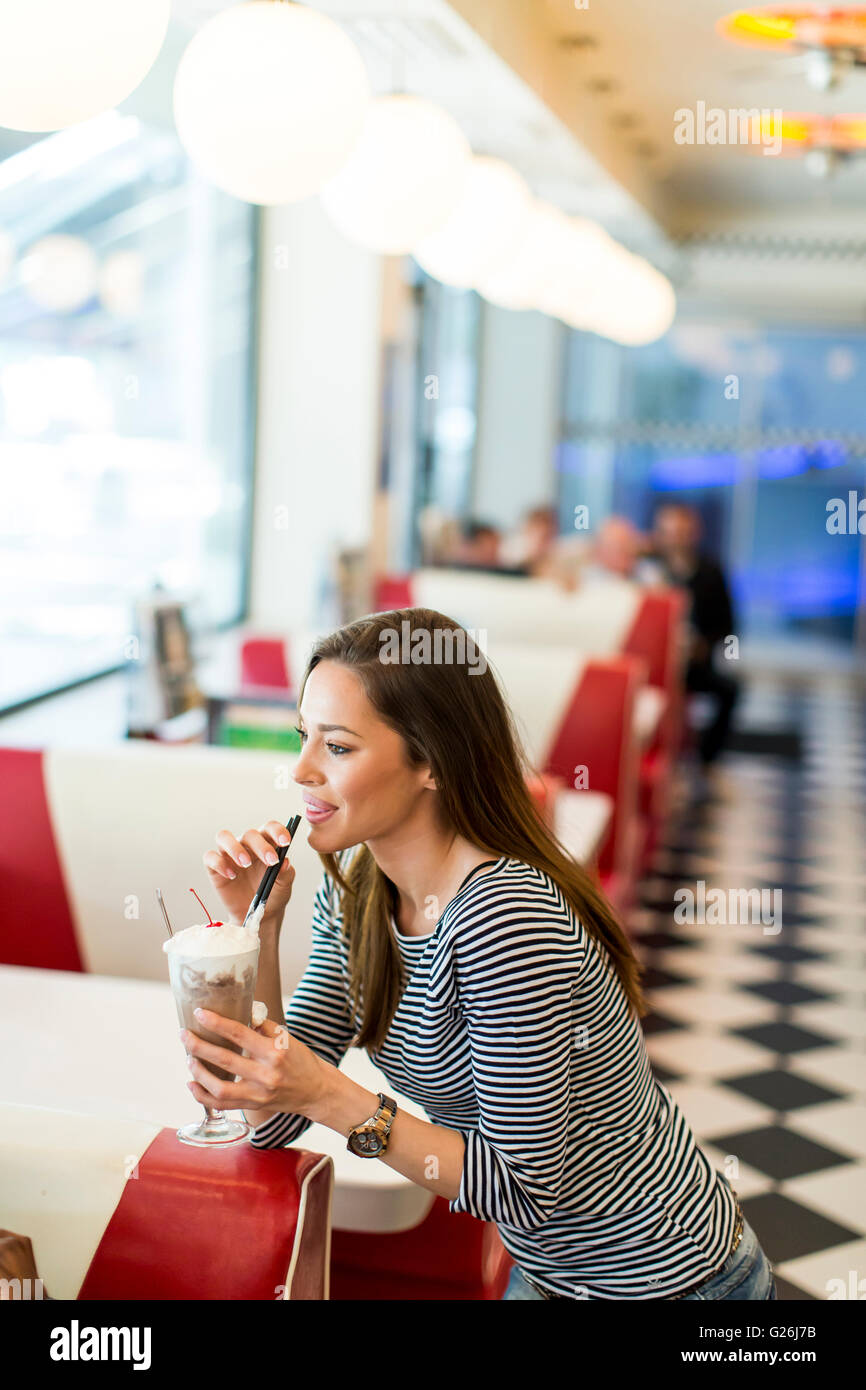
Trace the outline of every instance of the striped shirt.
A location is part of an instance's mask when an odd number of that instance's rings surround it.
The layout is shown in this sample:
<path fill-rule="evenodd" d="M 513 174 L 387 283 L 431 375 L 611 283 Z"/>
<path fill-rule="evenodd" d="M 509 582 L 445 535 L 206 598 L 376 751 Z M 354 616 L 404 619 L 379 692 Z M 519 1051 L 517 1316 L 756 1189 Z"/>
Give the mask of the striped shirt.
<path fill-rule="evenodd" d="M 506 1251 L 543 1289 L 571 1298 L 660 1299 L 682 1292 L 712 1275 L 727 1258 L 736 1222 L 735 1194 L 702 1153 L 678 1104 L 652 1074 L 640 1024 L 632 1014 L 605 947 L 588 934 L 548 873 L 504 855 L 492 867 L 469 876 L 427 937 L 406 936 L 390 921 L 403 960 L 405 988 L 383 1045 L 368 1054 L 396 1092 L 419 1104 L 432 1122 L 461 1132 L 466 1152 L 458 1194 L 448 1208 L 496 1223 Z M 339 889 L 326 874 L 314 898 L 312 957 L 285 1013 L 288 1031 L 337 1067 L 361 1024 L 348 1008 L 348 946 L 342 931 Z M 253 1131 L 254 1147 L 280 1147 L 297 1139 L 311 1123 L 303 1116 L 278 1114 Z M 345 868 L 356 847 L 339 856 Z"/>

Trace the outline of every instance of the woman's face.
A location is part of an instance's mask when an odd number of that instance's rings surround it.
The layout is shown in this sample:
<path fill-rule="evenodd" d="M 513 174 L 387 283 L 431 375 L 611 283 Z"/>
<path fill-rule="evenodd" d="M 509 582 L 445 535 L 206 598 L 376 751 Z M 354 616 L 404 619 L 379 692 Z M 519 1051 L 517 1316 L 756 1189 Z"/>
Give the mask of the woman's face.
<path fill-rule="evenodd" d="M 402 737 L 382 720 L 371 705 L 356 674 L 339 662 L 322 661 L 313 669 L 306 682 L 298 716 L 302 749 L 293 777 L 301 785 L 310 846 L 318 853 L 336 852 L 359 843 L 383 838 L 405 824 L 434 783 L 428 767 L 411 767 Z"/>

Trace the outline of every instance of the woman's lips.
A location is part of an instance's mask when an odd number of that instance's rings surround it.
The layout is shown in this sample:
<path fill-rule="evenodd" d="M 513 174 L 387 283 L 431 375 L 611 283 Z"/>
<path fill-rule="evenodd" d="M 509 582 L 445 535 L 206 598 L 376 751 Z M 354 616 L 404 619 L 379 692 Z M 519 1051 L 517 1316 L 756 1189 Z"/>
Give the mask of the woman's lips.
<path fill-rule="evenodd" d="M 304 796 L 304 802 L 306 818 L 312 823 L 320 823 L 327 819 L 336 811 L 336 807 L 309 796 Z"/>

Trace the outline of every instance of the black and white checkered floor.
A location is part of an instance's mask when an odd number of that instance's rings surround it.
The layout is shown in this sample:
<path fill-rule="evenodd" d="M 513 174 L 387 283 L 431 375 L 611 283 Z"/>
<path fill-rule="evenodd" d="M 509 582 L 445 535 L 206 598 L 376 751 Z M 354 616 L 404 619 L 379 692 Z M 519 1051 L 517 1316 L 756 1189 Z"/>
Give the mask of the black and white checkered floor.
<path fill-rule="evenodd" d="M 852 687 L 829 683 L 798 692 L 753 686 L 745 703 L 752 721 L 798 727 L 802 738 L 801 760 L 752 753 L 724 755 L 710 789 L 698 794 L 682 778 L 669 828 L 641 890 L 640 908 L 631 915 L 632 938 L 647 969 L 645 985 L 652 1012 L 643 1020 L 650 1057 L 659 1080 L 675 1095 L 707 1156 L 731 1180 L 775 1270 L 780 1300 L 866 1298 L 866 701 Z M 764 921 L 738 906 L 726 913 L 737 922 L 674 921 L 677 889 L 697 894 L 704 888 L 782 890 L 774 922 L 769 893 Z"/>

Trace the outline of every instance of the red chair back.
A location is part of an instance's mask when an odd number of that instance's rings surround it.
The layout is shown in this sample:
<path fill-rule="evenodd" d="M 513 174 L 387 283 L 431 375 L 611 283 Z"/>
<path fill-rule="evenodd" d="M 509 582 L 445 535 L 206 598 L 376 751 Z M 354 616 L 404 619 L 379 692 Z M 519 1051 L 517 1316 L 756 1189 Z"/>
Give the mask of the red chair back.
<path fill-rule="evenodd" d="M 563 778 L 569 787 L 575 786 L 577 768 L 586 768 L 585 787 L 613 797 L 614 809 L 610 831 L 599 859 L 599 871 L 614 886 L 619 905 L 626 901 L 635 878 L 638 843 L 638 757 L 634 729 L 634 702 L 645 675 L 645 665 L 631 656 L 588 660 L 548 755 L 545 771 Z"/>
<path fill-rule="evenodd" d="M 242 684 L 284 689 L 292 688 L 285 641 L 281 638 L 256 637 L 247 639 L 240 646 L 240 675 Z"/>
<path fill-rule="evenodd" d="M 676 737 L 682 713 L 680 654 L 678 636 L 686 608 L 686 596 L 680 591 L 672 588 L 648 591 L 643 597 L 633 624 L 624 644 L 624 654 L 636 657 L 646 662 L 648 670 L 648 683 L 661 689 L 666 697 L 666 708 L 654 746 L 666 745 Z"/>
<path fill-rule="evenodd" d="M 382 612 L 414 606 L 414 600 L 412 592 L 412 575 L 394 576 L 383 575 L 374 579 L 373 590 L 374 611 Z"/>

